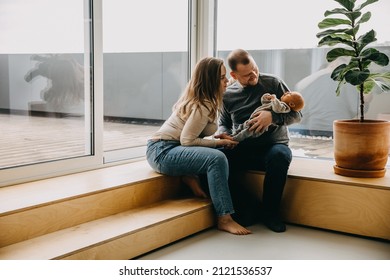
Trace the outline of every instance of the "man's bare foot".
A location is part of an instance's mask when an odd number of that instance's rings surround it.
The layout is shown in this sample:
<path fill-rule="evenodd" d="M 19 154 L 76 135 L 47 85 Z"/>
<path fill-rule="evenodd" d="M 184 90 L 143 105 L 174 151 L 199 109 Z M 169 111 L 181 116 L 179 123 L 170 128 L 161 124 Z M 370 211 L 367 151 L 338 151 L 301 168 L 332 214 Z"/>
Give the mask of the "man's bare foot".
<path fill-rule="evenodd" d="M 226 231 L 233 234 L 240 235 L 244 235 L 251 234 L 252 232 L 244 227 L 240 225 L 232 219 L 231 215 L 228 215 L 230 214 L 219 217 L 218 218 L 218 229 L 224 231 Z"/>
<path fill-rule="evenodd" d="M 183 183 L 187 185 L 191 189 L 193 193 L 196 197 L 207 198 L 208 198 L 207 194 L 204 191 L 201 186 L 198 176 L 194 175 L 189 175 L 187 176 L 182 176 L 181 179 Z"/>

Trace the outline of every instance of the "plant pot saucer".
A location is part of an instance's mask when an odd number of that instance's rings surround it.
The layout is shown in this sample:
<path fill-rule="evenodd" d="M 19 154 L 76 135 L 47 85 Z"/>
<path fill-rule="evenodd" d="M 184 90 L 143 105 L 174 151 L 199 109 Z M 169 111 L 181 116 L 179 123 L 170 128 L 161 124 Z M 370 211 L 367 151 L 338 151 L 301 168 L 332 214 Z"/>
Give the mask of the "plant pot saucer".
<path fill-rule="evenodd" d="M 386 168 L 378 170 L 360 170 L 343 168 L 336 165 L 334 165 L 334 170 L 335 174 L 336 174 L 349 177 L 370 178 L 379 178 L 384 177 L 386 172 Z"/>

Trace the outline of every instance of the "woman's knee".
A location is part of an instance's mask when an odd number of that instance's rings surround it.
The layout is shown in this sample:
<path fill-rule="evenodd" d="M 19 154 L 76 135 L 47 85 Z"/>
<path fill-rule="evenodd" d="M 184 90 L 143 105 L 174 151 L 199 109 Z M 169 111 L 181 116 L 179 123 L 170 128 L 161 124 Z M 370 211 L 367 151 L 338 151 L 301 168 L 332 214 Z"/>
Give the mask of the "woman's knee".
<path fill-rule="evenodd" d="M 212 162 L 216 163 L 220 165 L 223 165 L 228 166 L 228 160 L 225 154 L 222 152 L 218 150 L 213 150 L 213 153 L 211 154 L 212 158 L 211 157 Z"/>

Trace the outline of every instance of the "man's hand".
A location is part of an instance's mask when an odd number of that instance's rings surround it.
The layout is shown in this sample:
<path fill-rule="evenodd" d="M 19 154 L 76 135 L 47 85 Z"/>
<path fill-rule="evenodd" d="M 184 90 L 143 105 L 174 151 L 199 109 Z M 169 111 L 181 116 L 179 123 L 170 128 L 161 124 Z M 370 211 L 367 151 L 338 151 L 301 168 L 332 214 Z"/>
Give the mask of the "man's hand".
<path fill-rule="evenodd" d="M 235 141 L 232 136 L 231 136 L 226 133 L 221 133 L 223 134 L 214 135 L 214 138 L 219 139 L 221 140 L 219 141 L 217 141 L 217 146 L 226 148 L 227 149 L 232 149 L 236 147 L 239 143 L 240 142 Z"/>
<path fill-rule="evenodd" d="M 230 135 L 226 133 L 223 133 L 215 135 L 212 137 L 219 139 L 225 139 L 232 140 L 233 142 L 233 137 Z"/>
<path fill-rule="evenodd" d="M 254 116 L 248 123 L 250 127 L 249 130 L 254 132 L 257 133 L 263 132 L 267 130 L 270 124 L 271 126 L 272 122 L 272 113 L 269 111 L 259 111 L 261 112 L 257 112 Z"/>

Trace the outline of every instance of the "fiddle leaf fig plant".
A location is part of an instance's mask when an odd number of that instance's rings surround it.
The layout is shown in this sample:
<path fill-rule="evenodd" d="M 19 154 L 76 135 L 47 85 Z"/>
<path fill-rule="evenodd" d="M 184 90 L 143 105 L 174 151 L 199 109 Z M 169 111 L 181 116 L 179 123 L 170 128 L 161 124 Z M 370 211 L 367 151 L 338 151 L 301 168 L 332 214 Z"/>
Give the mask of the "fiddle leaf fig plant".
<path fill-rule="evenodd" d="M 371 17 L 371 12 L 368 11 L 363 13 L 363 9 L 367 6 L 379 1 L 380 0 L 365 0 L 358 4 L 359 0 L 334 0 L 340 6 L 324 13 L 324 19 L 317 25 L 323 31 L 316 34 L 319 39 L 318 46 L 336 46 L 327 53 L 327 61 L 331 62 L 340 57 L 345 57 L 349 58 L 348 64 L 344 63 L 335 68 L 331 75 L 332 79 L 339 82 L 335 94 L 340 95 L 341 88 L 344 84 L 348 83 L 355 86 L 359 95 L 360 109 L 360 121 L 364 122 L 364 95 L 372 92 L 376 86 L 382 91 L 386 91 L 390 90 L 390 72 L 381 72 L 375 73 L 370 70 L 370 65 L 374 63 L 382 67 L 388 65 L 389 59 L 387 55 L 368 45 L 376 41 L 376 32 L 372 30 L 360 35 L 359 30 L 362 24 L 368 22 Z"/>

